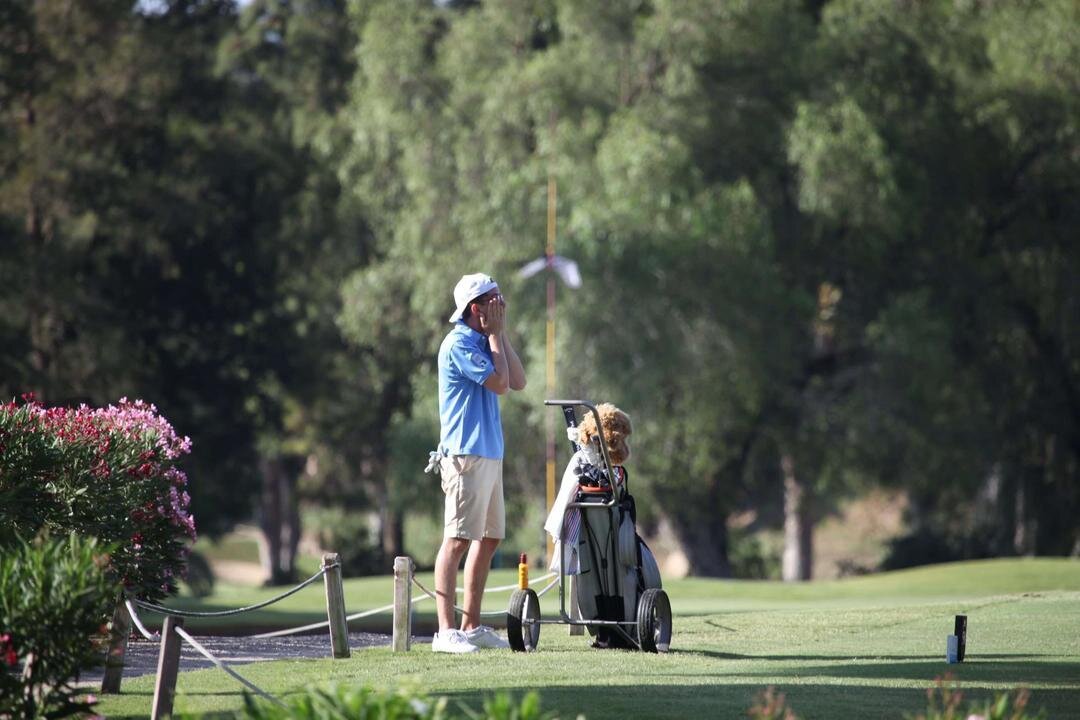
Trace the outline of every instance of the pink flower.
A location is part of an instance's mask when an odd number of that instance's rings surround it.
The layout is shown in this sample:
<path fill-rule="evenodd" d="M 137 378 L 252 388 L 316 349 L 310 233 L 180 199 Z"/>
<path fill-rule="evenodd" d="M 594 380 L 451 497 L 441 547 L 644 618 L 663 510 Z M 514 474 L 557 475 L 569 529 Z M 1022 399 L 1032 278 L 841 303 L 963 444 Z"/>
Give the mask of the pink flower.
<path fill-rule="evenodd" d="M 18 661 L 18 655 L 11 640 L 10 634 L 0 635 L 0 650 L 2 650 L 5 664 L 9 666 L 15 666 Z"/>

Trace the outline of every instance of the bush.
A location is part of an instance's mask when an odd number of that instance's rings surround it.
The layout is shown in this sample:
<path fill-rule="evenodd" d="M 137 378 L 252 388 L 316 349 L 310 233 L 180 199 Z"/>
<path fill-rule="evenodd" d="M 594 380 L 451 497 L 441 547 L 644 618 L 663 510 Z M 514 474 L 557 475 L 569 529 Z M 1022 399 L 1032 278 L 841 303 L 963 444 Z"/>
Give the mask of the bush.
<path fill-rule="evenodd" d="M 451 713 L 447 697 L 432 698 L 408 687 L 392 691 L 377 691 L 371 688 L 338 684 L 323 688 L 310 688 L 298 696 L 292 697 L 286 707 L 255 700 L 249 695 L 245 695 L 245 709 L 241 716 L 254 720 L 313 720 L 327 718 L 349 718 L 353 720 L 377 719 L 382 720 L 553 720 L 553 716 L 541 714 L 539 696 L 534 692 L 529 692 L 518 702 L 506 693 L 499 693 L 484 700 L 482 710 L 478 712 L 459 702 L 460 713 Z"/>
<path fill-rule="evenodd" d="M 779 552 L 774 548 L 767 547 L 759 535 L 753 534 L 741 529 L 731 529 L 729 533 L 729 561 L 731 565 L 733 577 L 744 579 L 776 579 L 780 577 L 781 561 Z"/>
<path fill-rule="evenodd" d="M 343 577 L 356 577 L 385 574 L 392 566 L 392 561 L 386 558 L 375 542 L 366 517 L 359 513 L 351 513 L 341 508 L 330 507 L 310 510 L 305 516 L 304 526 L 314 529 L 319 547 L 326 551 L 338 553 L 341 560 Z"/>
<path fill-rule="evenodd" d="M 208 597 L 214 592 L 215 578 L 211 565 L 204 555 L 192 550 L 187 557 L 186 573 L 184 577 L 184 582 L 193 597 L 200 598 Z"/>
<path fill-rule="evenodd" d="M 755 699 L 755 703 L 749 708 L 747 713 L 749 717 L 755 720 L 799 720 L 792 710 L 786 703 L 785 693 L 777 693 L 774 687 L 770 686 L 758 694 Z"/>
<path fill-rule="evenodd" d="M 190 499 L 185 489 L 187 477 L 176 465 L 180 457 L 190 451 L 190 439 L 180 438 L 152 404 L 124 399 L 105 409 L 46 407 L 25 395 L 23 403 L 0 404 L 0 548 L 10 544 L 15 536 L 32 537 L 44 529 L 57 533 L 75 532 L 85 537 L 96 537 L 115 547 L 109 568 L 127 590 L 144 599 L 156 599 L 175 591 L 176 576 L 183 571 L 187 541 L 195 537 L 194 519 L 188 511 Z"/>
<path fill-rule="evenodd" d="M 982 703 L 970 703 L 966 709 L 961 708 L 963 694 L 952 683 L 952 676 L 948 674 L 937 679 L 935 686 L 927 690 L 928 708 L 926 713 L 916 715 L 913 720 L 1039 720 L 1044 717 L 1044 713 L 1031 714 L 1026 709 L 1031 695 L 1027 689 L 1021 688 L 997 694 L 993 700 Z M 784 695 L 771 686 L 757 695 L 755 702 L 748 711 L 748 716 L 757 720 L 798 720 L 793 710 L 788 706 Z"/>
<path fill-rule="evenodd" d="M 70 685 L 80 670 L 101 662 L 102 652 L 91 640 L 95 633 L 102 633 L 116 594 L 116 587 L 107 579 L 105 569 L 110 557 L 103 546 L 93 539 L 83 539 L 72 533 L 66 540 L 43 538 L 31 544 L 16 539 L 0 557 L 0 628 L 0 717 L 16 719 L 42 717 L 58 718 L 90 710 L 90 701 L 76 699 L 77 690 Z"/>
<path fill-rule="evenodd" d="M 951 673 L 937 679 L 935 686 L 927 691 L 928 709 L 926 713 L 917 715 L 914 720 L 1037 720 L 1044 717 L 1044 711 L 1034 714 L 1027 712 L 1027 705 L 1030 699 L 1030 693 L 1025 687 L 996 694 L 993 699 L 984 703 L 973 702 L 968 705 L 967 709 L 961 709 L 963 694 L 952 682 Z"/>

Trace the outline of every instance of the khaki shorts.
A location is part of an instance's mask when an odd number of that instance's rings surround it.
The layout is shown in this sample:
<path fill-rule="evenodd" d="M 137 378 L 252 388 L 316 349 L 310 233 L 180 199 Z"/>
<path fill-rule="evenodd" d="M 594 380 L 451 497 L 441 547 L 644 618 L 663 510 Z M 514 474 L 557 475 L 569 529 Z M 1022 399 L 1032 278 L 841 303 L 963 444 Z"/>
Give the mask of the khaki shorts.
<path fill-rule="evenodd" d="M 444 537 L 477 540 L 484 538 L 495 538 L 502 539 L 505 535 L 505 517 L 502 480 L 502 461 L 473 455 L 454 455 L 441 458 L 440 466 L 441 485 L 445 495 L 444 518 Z"/>

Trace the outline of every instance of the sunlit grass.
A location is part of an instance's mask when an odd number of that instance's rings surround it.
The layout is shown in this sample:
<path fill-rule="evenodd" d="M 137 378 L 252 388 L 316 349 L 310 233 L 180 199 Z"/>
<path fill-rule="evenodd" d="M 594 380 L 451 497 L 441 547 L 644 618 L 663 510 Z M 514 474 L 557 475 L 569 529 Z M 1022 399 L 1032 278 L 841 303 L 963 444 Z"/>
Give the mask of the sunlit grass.
<path fill-rule="evenodd" d="M 348 660 L 300 660 L 244 665 L 239 671 L 258 685 L 281 697 L 312 684 L 341 680 L 383 687 L 411 681 L 427 692 L 463 698 L 474 704 L 486 691 L 539 689 L 545 708 L 571 718 L 582 712 L 589 718 L 706 717 L 743 717 L 755 694 L 767 685 L 778 685 L 802 718 L 899 717 L 925 709 L 925 689 L 944 672 L 953 672 L 971 698 L 988 696 L 994 690 L 1025 685 L 1033 690 L 1033 707 L 1046 706 L 1050 717 L 1080 718 L 1080 562 L 1060 559 L 1024 559 L 951 564 L 845 580 L 795 585 L 691 579 L 667 582 L 676 619 L 672 653 L 666 656 L 589 649 L 587 638 L 569 636 L 564 625 L 545 625 L 538 652 L 528 655 L 492 650 L 470 657 L 442 657 L 421 644 L 405 655 L 380 649 L 358 650 Z M 218 670 L 183 673 L 178 686 L 177 711 L 195 713 L 234 710 L 241 706 L 241 686 Z M 123 696 L 106 699 L 102 708 L 108 717 L 146 716 L 152 695 L 153 677 L 125 681 Z M 346 582 L 346 602 L 351 612 L 391 601 L 391 578 L 369 578 Z M 969 617 L 968 660 L 959 666 L 944 663 L 945 638 L 960 612 Z M 293 613 L 319 617 L 322 591 L 313 587 L 282 603 Z M 223 587 L 213 602 L 226 606 L 268 595 L 270 591 Z M 552 591 L 542 602 L 545 617 L 553 614 L 558 596 Z M 511 572 L 496 572 L 491 584 L 512 583 Z M 493 596 L 484 609 L 499 609 L 507 596 Z"/>

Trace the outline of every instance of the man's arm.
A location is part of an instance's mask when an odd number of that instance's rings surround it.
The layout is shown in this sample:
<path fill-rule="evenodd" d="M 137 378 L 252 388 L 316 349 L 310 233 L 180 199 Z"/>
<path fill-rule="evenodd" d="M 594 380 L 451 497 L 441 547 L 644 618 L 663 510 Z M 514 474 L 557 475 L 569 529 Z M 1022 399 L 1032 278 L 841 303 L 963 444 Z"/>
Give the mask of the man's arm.
<path fill-rule="evenodd" d="M 504 342 L 504 334 L 505 308 L 500 299 L 493 297 L 479 317 L 482 330 L 488 337 L 495 371 L 483 382 L 484 387 L 498 395 L 504 395 L 511 388 L 507 351 L 508 344 Z M 512 347 L 509 352 L 513 353 Z"/>
<path fill-rule="evenodd" d="M 494 368 L 494 372 L 483 382 L 484 387 L 498 395 L 506 394 L 511 387 L 510 380 L 510 373 L 508 365 L 508 360 L 501 334 L 494 334 L 489 337 L 489 344 L 491 349 Z"/>
<path fill-rule="evenodd" d="M 527 384 L 523 366 L 505 331 L 506 323 L 506 304 L 500 296 L 492 298 L 481 317 L 481 325 L 489 340 L 496 371 L 485 381 L 484 386 L 499 395 L 505 394 L 509 390 L 523 390 Z"/>
<path fill-rule="evenodd" d="M 526 380 L 524 368 L 518 356 L 509 339 L 508 334 L 504 332 L 500 337 L 500 343 L 504 350 L 506 356 L 509 374 L 508 384 L 510 389 L 517 391 L 523 390 L 526 386 Z"/>

